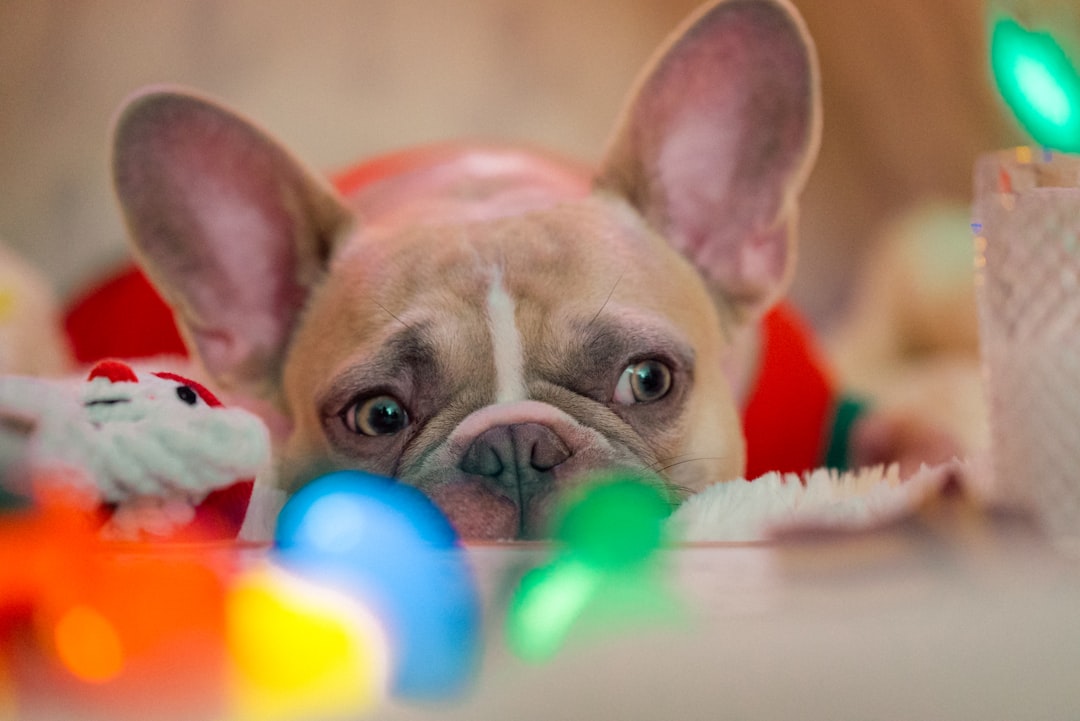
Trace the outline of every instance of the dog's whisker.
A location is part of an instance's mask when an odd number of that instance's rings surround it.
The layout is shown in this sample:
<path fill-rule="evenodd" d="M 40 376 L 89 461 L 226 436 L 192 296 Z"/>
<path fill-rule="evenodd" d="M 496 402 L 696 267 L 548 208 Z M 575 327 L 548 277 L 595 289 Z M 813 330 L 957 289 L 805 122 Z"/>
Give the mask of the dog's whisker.
<path fill-rule="evenodd" d="M 586 327 L 591 326 L 599 317 L 610 301 L 617 287 L 626 273 L 621 273 L 609 291 L 604 302 L 589 322 Z"/>
<path fill-rule="evenodd" d="M 698 456 L 690 455 L 683 455 L 679 456 L 674 456 L 666 458 L 658 458 L 646 465 L 649 469 L 655 471 L 663 467 L 669 463 L 696 458 Z"/>
<path fill-rule="evenodd" d="M 653 472 L 663 477 L 668 485 L 677 492 L 680 503 L 695 492 L 693 489 L 674 482 L 668 474 L 671 469 L 680 466 L 691 463 L 719 461 L 724 460 L 725 456 L 699 456 L 677 459 L 672 459 L 662 465 L 652 468 Z M 709 481 L 717 481 L 722 479 L 717 478 L 705 479 Z"/>
<path fill-rule="evenodd" d="M 668 459 L 658 459 L 646 467 L 652 472 L 663 478 L 665 485 L 672 494 L 671 505 L 673 509 L 679 505 L 696 492 L 693 488 L 672 481 L 665 473 L 672 468 L 693 462 L 715 461 L 724 460 L 725 456 L 676 456 Z"/>
<path fill-rule="evenodd" d="M 650 466 L 650 470 L 656 473 L 662 473 L 675 467 L 689 463 L 701 461 L 717 461 L 724 460 L 725 456 L 695 456 L 691 457 L 677 457 L 669 459 L 660 460 Z"/>
<path fill-rule="evenodd" d="M 672 494 L 671 503 L 672 510 L 676 508 L 689 497 L 694 494 L 694 490 L 688 487 L 679 484 L 669 483 L 668 487 Z"/>
<path fill-rule="evenodd" d="M 392 318 L 402 325 L 405 329 L 413 330 L 412 326 L 407 323 L 376 300 L 369 298 L 373 304 Z"/>

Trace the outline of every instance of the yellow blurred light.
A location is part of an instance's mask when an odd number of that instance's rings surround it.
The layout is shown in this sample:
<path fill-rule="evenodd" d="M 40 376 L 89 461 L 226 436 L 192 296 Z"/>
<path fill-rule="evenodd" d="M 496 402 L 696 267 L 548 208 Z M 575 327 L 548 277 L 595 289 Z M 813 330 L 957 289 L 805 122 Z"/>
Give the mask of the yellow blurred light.
<path fill-rule="evenodd" d="M 359 713 L 372 708 L 382 697 L 387 684 L 388 664 L 386 638 L 372 616 L 353 601 L 280 572 L 262 568 L 245 577 L 231 590 L 227 603 L 228 625 L 227 638 L 236 673 L 237 711 L 244 719 L 281 719 Z"/>
<path fill-rule="evenodd" d="M 94 609 L 83 605 L 77 605 L 68 610 L 60 619 L 55 627 L 54 638 L 58 655 L 63 664 L 79 679 L 92 683 L 103 683 L 116 677 L 124 668 L 124 651 L 118 634 L 111 622 Z"/>
<path fill-rule="evenodd" d="M 0 288 L 0 323 L 6 323 L 14 313 L 18 306 L 17 297 L 13 289 L 7 288 Z"/>

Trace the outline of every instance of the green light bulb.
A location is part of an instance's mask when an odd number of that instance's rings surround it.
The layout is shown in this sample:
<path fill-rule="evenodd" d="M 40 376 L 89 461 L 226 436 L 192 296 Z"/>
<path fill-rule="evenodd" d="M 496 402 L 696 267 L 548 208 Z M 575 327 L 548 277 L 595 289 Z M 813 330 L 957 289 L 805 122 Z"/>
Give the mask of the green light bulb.
<path fill-rule="evenodd" d="M 994 77 L 1001 95 L 1024 127 L 1037 142 L 1046 147 L 1069 152 L 1080 152 L 1080 77 L 1062 47 L 1047 33 L 1029 31 L 1012 19 L 1002 18 L 994 24 L 991 40 L 991 63 Z"/>
<path fill-rule="evenodd" d="M 553 536 L 564 545 L 565 554 L 601 572 L 626 570 L 642 564 L 662 545 L 665 519 L 671 514 L 672 506 L 667 491 L 655 484 L 643 482 L 632 475 L 613 475 L 582 486 L 556 519 Z"/>
<path fill-rule="evenodd" d="M 639 620 L 677 617 L 680 607 L 665 587 L 657 552 L 664 543 L 664 523 L 673 506 L 668 492 L 657 484 L 628 473 L 614 473 L 592 479 L 564 498 L 554 523 L 553 535 L 558 551 L 549 564 L 531 570 L 522 578 L 510 602 L 507 624 L 507 643 L 521 659 L 538 663 L 552 657 L 563 645 L 573 628 L 582 627 L 632 625 Z"/>
<path fill-rule="evenodd" d="M 595 599 L 598 589 L 604 582 L 604 575 L 582 564 L 565 561 L 534 569 L 524 576 L 511 602 L 507 628 L 507 640 L 510 646 L 521 659 L 535 662 L 548 660 L 561 648 L 567 636 L 586 608 Z"/>

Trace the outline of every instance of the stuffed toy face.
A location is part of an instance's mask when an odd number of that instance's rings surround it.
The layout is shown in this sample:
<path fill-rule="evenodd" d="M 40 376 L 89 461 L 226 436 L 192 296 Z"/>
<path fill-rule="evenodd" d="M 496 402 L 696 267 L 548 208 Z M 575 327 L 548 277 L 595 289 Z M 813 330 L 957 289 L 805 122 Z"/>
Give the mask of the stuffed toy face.
<path fill-rule="evenodd" d="M 147 427 L 138 430 L 163 429 L 171 425 L 179 427 L 200 423 L 200 419 L 213 417 L 205 409 L 224 407 L 217 397 L 201 384 L 173 373 L 159 372 L 144 374 L 141 380 L 130 366 L 119 361 L 108 360 L 97 364 L 92 370 L 82 391 L 82 401 L 88 421 L 98 429 L 111 429 L 125 423 L 131 424 L 146 423 Z M 212 449 L 213 441 L 195 450 L 197 454 Z"/>
<path fill-rule="evenodd" d="M 235 536 L 242 521 L 255 475 L 269 457 L 269 439 L 265 427 L 257 417 L 241 409 L 225 408 L 213 394 L 199 383 L 175 374 L 138 372 L 120 361 L 103 361 L 93 368 L 85 383 L 76 384 L 23 377 L 0 378 L 0 416 L 18 419 L 29 432 L 21 463 L 33 472 L 61 469 L 77 484 L 93 492 L 112 516 L 105 534 L 127 538 L 144 535 L 169 536 L 181 527 L 211 523 L 214 537 Z"/>

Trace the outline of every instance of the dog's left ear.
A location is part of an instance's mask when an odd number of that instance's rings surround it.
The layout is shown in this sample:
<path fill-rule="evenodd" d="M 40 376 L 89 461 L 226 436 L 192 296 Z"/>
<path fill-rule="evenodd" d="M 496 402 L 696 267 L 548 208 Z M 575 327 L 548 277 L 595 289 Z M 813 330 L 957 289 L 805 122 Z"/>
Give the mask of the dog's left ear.
<path fill-rule="evenodd" d="M 246 397 L 278 403 L 279 374 L 291 334 L 311 291 L 322 276 L 335 247 L 353 219 L 329 184 L 290 155 L 278 141 L 238 114 L 209 99 L 181 88 L 146 89 L 130 100 L 117 117 L 113 153 L 114 183 L 137 256 L 159 291 L 176 311 L 181 328 L 219 387 Z"/>
<path fill-rule="evenodd" d="M 622 195 L 702 272 L 715 298 L 740 320 L 752 320 L 782 295 L 794 269 L 795 251 L 792 229 L 796 199 L 815 157 L 820 133 L 818 74 L 813 47 L 802 22 L 787 0 L 724 0 L 707 7 L 684 23 L 645 71 L 622 116 L 597 179 L 597 189 Z"/>

